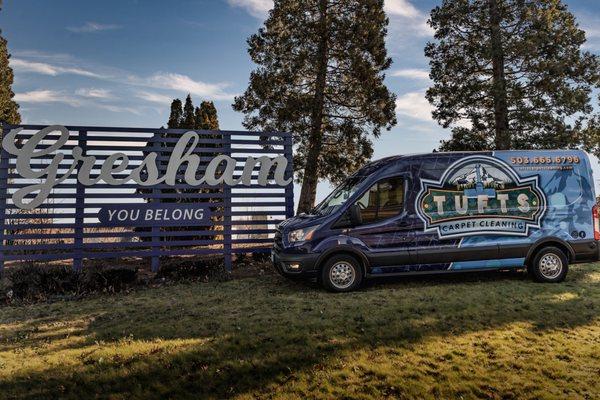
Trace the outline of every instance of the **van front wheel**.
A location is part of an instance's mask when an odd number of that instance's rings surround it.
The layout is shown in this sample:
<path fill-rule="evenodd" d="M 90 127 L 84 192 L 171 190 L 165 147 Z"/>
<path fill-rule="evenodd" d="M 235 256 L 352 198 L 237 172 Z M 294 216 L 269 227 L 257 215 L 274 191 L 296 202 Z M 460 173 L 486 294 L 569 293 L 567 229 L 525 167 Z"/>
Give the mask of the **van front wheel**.
<path fill-rule="evenodd" d="M 551 283 L 562 282 L 565 278 L 568 271 L 568 260 L 563 251 L 555 247 L 546 247 L 539 251 L 534 258 L 530 269 L 535 280 L 539 282 L 546 282 Z"/>
<path fill-rule="evenodd" d="M 356 289 L 362 281 L 363 277 L 363 273 L 359 262 L 353 257 L 349 255 L 338 255 L 330 258 L 323 267 L 322 272 L 322 282 L 326 289 L 336 292 L 348 292 Z"/>

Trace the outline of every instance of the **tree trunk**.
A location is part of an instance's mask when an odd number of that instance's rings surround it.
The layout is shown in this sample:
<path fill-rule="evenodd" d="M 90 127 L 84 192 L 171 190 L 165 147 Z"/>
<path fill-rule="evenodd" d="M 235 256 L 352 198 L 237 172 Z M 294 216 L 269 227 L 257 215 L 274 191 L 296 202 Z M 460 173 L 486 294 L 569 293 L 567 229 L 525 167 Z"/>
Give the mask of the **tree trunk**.
<path fill-rule="evenodd" d="M 497 0 L 489 0 L 490 22 L 490 37 L 491 53 L 493 73 L 493 83 L 492 92 L 494 108 L 495 132 L 495 149 L 500 150 L 511 149 L 511 136 L 509 131 L 508 108 L 507 103 L 506 82 L 504 68 L 504 56 L 500 26 L 501 18 Z"/>
<path fill-rule="evenodd" d="M 328 61 L 327 5 L 328 0 L 320 0 L 319 6 L 320 12 L 320 39 L 317 50 L 317 73 L 315 89 L 315 93 L 311 115 L 311 128 L 303 179 L 297 213 L 307 212 L 311 210 L 315 202 L 318 180 L 318 162 L 322 148 L 323 134 L 322 129 L 323 121 L 324 96 L 326 84 Z"/>

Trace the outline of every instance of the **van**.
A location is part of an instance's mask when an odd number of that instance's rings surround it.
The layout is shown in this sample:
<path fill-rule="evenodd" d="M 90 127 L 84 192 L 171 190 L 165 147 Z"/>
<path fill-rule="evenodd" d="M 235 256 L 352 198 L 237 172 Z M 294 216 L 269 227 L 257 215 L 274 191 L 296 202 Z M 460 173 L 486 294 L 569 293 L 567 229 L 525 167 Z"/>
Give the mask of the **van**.
<path fill-rule="evenodd" d="M 577 150 L 539 150 L 533 151 L 452 152 L 388 157 L 368 164 L 351 176 L 307 214 L 300 214 L 278 225 L 271 257 L 277 270 L 286 277 L 308 277 L 319 280 L 328 290 L 340 292 L 355 290 L 365 279 L 374 277 L 526 268 L 535 280 L 541 282 L 560 282 L 564 280 L 570 264 L 597 261 L 599 256 L 600 229 L 591 166 L 587 153 Z"/>

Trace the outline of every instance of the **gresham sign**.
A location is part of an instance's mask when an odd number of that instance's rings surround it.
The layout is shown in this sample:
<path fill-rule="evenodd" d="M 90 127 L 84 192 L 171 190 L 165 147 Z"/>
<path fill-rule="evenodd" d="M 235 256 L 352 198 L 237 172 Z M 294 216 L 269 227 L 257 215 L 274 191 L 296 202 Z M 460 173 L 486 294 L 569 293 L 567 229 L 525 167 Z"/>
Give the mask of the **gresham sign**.
<path fill-rule="evenodd" d="M 84 259 L 99 258 L 150 257 L 153 271 L 158 270 L 161 257 L 192 255 L 222 254 L 226 267 L 230 269 L 232 254 L 244 252 L 269 252 L 276 224 L 293 215 L 292 135 L 284 132 L 194 131 L 170 129 L 75 126 L 13 125 L 3 124 L 0 157 L 0 274 L 6 261 L 32 260 L 37 261 L 72 259 L 74 268 L 82 269 Z"/>
<path fill-rule="evenodd" d="M 154 152 L 147 153 L 140 165 L 128 171 L 129 159 L 125 153 L 119 152 L 113 153 L 105 159 L 100 168 L 100 174 L 95 177 L 91 176 L 92 169 L 96 168 L 96 156 L 84 154 L 81 146 L 72 147 L 73 162 L 65 173 L 59 174 L 59 167 L 65 156 L 58 151 L 69 141 L 69 129 L 60 125 L 53 125 L 42 129 L 33 135 L 27 140 L 17 139 L 21 128 L 13 129 L 3 138 L 2 147 L 8 153 L 16 157 L 16 172 L 20 177 L 36 182 L 16 190 L 12 195 L 13 203 L 20 209 L 31 210 L 39 206 L 48 198 L 54 187 L 67 179 L 77 170 L 77 181 L 88 188 L 102 181 L 109 185 L 117 187 L 131 181 L 143 187 L 165 184 L 171 186 L 176 185 L 176 178 L 185 163 L 184 182 L 191 187 L 203 185 L 214 186 L 224 185 L 232 186 L 240 184 L 250 186 L 254 169 L 258 167 L 259 171 L 256 181 L 259 186 L 266 186 L 269 182 L 269 176 L 272 171 L 275 184 L 283 187 L 289 184 L 293 178 L 284 178 L 288 162 L 285 156 L 272 157 L 262 156 L 256 158 L 248 155 L 240 177 L 233 177 L 237 161 L 228 155 L 217 155 L 207 164 L 203 176 L 197 177 L 201 157 L 193 152 L 199 144 L 199 134 L 191 130 L 183 134 L 172 149 L 164 175 L 160 176 L 157 160 L 158 154 Z M 49 164 L 45 168 L 33 169 L 30 164 L 34 159 L 48 156 L 55 152 Z M 45 138 L 52 132 L 60 132 L 59 137 L 50 146 L 41 145 Z M 101 219 L 110 222 L 115 215 L 106 210 Z M 125 172 L 129 175 L 117 178 L 112 175 Z M 199 220 L 206 220 L 206 214 Z M 140 222 L 144 222 L 140 219 L 131 222 Z M 33 198 L 26 196 L 36 194 Z M 181 216 L 186 215 L 182 210 Z M 155 213 L 152 220 L 156 219 Z"/>

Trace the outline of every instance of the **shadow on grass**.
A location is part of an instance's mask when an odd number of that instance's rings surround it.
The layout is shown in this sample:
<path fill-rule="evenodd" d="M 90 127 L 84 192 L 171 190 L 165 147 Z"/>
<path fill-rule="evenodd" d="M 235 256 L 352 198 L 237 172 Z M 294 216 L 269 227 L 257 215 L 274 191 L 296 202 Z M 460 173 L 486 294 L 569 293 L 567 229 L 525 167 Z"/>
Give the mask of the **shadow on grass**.
<path fill-rule="evenodd" d="M 426 340 L 493 329 L 519 322 L 530 324 L 534 330 L 570 329 L 589 324 L 600 316 L 600 288 L 587 278 L 593 273 L 600 273 L 600 266 L 573 270 L 566 283 L 555 285 L 534 284 L 522 273 L 478 273 L 397 278 L 392 281 L 374 281 L 358 292 L 346 294 L 331 294 L 314 287 L 272 276 L 216 284 L 182 285 L 105 298 L 97 298 L 70 303 L 22 307 L 30 316 L 19 316 L 17 307 L 0 314 L 0 323 L 6 319 L 17 324 L 14 329 L 6 328 L 2 335 L 13 339 L 0 344 L 0 352 L 41 347 L 41 355 L 45 356 L 62 351 L 81 351 L 75 367 L 56 366 L 5 377 L 0 382 L 0 393 L 9 398 L 80 398 L 94 393 L 101 397 L 188 398 L 227 398 L 235 395 L 261 393 L 268 385 L 284 385 L 297 379 L 299 375 L 313 374 L 357 350 L 388 346 L 403 352 Z M 126 347 L 157 340 L 198 339 L 200 343 L 181 347 L 171 351 L 161 350 L 159 340 L 156 351 L 140 352 L 124 356 L 118 352 L 94 355 L 94 351 L 104 343 Z M 86 320 L 85 327 L 76 326 L 71 334 L 83 339 L 70 344 L 65 332 L 57 334 L 55 330 L 74 320 Z M 58 338 L 66 342 L 44 351 L 43 345 Z"/>

